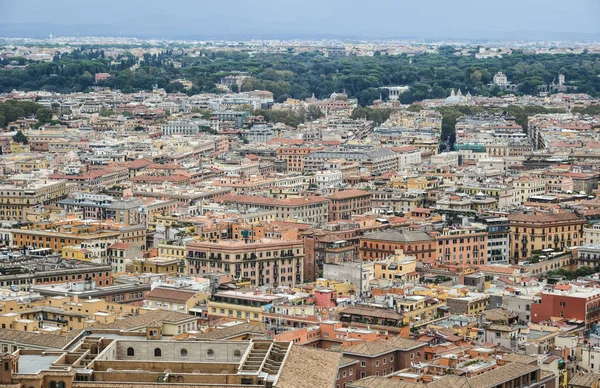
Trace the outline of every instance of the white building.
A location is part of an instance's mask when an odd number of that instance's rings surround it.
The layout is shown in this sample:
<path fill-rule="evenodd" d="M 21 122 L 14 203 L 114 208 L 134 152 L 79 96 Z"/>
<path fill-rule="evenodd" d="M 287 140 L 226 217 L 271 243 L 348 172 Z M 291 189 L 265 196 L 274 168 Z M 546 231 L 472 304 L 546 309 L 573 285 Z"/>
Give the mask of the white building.
<path fill-rule="evenodd" d="M 162 132 L 163 135 L 168 136 L 178 134 L 186 136 L 196 136 L 200 131 L 200 126 L 210 127 L 210 123 L 207 121 L 177 120 L 171 120 L 161 126 Z"/>
<path fill-rule="evenodd" d="M 600 244 L 600 224 L 596 224 L 591 227 L 584 227 L 583 232 L 584 232 L 583 236 L 585 245 L 592 244 Z"/>
<path fill-rule="evenodd" d="M 431 156 L 431 164 L 441 166 L 451 166 L 456 167 L 459 163 L 459 153 L 455 151 L 450 152 L 446 152 Z"/>
<path fill-rule="evenodd" d="M 332 188 L 341 186 L 343 182 L 343 173 L 339 170 L 329 170 L 325 171 L 320 171 L 316 173 L 316 183 L 319 189 Z"/>
<path fill-rule="evenodd" d="M 399 155 L 399 169 L 403 169 L 412 166 L 420 165 L 422 161 L 421 156 L 422 150 L 416 147 L 412 146 L 405 146 L 407 147 L 395 148 L 394 152 Z"/>
<path fill-rule="evenodd" d="M 508 85 L 508 80 L 506 75 L 501 72 L 499 72 L 493 76 L 493 84 L 497 86 L 504 86 Z"/>

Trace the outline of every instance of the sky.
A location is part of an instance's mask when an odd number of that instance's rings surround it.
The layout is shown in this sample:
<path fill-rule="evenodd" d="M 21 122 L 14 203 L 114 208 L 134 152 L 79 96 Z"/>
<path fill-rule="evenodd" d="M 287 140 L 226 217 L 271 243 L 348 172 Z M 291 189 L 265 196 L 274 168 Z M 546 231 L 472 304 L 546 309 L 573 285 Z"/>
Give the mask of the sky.
<path fill-rule="evenodd" d="M 144 38 L 201 39 L 218 39 L 281 38 L 398 39 L 407 38 L 430 39 L 511 40 L 600 40 L 600 0 L 371 0 L 159 0 L 0 0 L 0 36 L 44 38 L 51 33 L 55 36 L 128 36 Z"/>

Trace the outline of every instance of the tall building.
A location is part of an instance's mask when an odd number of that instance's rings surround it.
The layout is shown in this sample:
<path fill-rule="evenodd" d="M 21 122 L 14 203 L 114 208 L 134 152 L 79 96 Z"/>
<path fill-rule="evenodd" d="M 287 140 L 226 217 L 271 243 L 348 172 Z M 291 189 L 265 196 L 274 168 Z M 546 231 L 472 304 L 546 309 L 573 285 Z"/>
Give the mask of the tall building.
<path fill-rule="evenodd" d="M 19 175 L 11 178 L 7 183 L 0 185 L 0 220 L 13 221 L 26 221 L 28 211 L 38 206 L 44 206 L 53 204 L 65 198 L 76 186 L 63 180 L 53 180 L 37 179 L 30 175 Z"/>
<path fill-rule="evenodd" d="M 402 250 L 407 255 L 414 256 L 419 261 L 436 257 L 437 244 L 435 238 L 424 232 L 417 232 L 397 230 L 384 230 L 386 231 L 375 232 L 366 234 L 360 238 L 359 245 L 360 259 L 364 261 L 371 261 L 384 259 L 389 256 L 395 254 L 396 250 Z"/>
<path fill-rule="evenodd" d="M 249 243 L 240 241 L 194 242 L 187 245 L 187 260 L 190 275 L 202 274 L 214 272 L 224 272 L 229 273 L 236 279 L 243 281 L 248 281 L 254 286 L 288 286 L 292 287 L 304 281 L 304 269 L 303 265 L 304 253 L 304 247 L 302 241 L 296 240 L 289 241 L 264 239 L 262 241 Z"/>
<path fill-rule="evenodd" d="M 533 212 L 527 212 L 525 213 L 516 213 L 508 215 L 509 223 L 511 231 L 511 262 L 516 263 L 527 259 L 535 251 L 541 251 L 545 249 L 553 249 L 559 251 L 563 251 L 570 247 L 582 245 L 583 239 L 583 227 L 586 221 L 574 213 L 570 212 L 551 213 Z"/>

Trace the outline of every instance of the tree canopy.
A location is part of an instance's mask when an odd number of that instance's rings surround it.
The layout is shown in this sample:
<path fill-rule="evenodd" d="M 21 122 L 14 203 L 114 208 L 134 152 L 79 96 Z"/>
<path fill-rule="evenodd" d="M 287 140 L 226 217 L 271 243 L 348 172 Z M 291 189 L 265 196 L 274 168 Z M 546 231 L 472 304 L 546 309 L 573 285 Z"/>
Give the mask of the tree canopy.
<path fill-rule="evenodd" d="M 331 93 L 345 90 L 349 97 L 356 98 L 362 106 L 368 105 L 383 93 L 385 99 L 384 87 L 407 84 L 411 88 L 400 96 L 401 102 L 407 104 L 427 98 L 444 98 L 454 89 L 469 90 L 472 94 L 496 96 L 505 93 L 502 89 L 490 86 L 494 74 L 501 70 L 513 84 L 519 84 L 517 94 L 536 94 L 539 86 L 556 82 L 559 74 L 565 74 L 567 91 L 587 93 L 600 98 L 600 54 L 592 53 L 560 55 L 542 55 L 526 54 L 518 51 L 500 58 L 478 59 L 472 56 L 455 56 L 453 46 L 441 47 L 438 54 L 423 54 L 410 57 L 404 55 L 354 56 L 327 58 L 317 52 L 308 52 L 295 55 L 291 53 L 249 54 L 245 52 L 210 51 L 202 50 L 199 56 L 182 55 L 167 49 L 158 54 L 145 54 L 141 60 L 129 54 L 107 59 L 102 50 L 84 48 L 56 56 L 52 62 L 30 63 L 23 69 L 13 69 L 0 71 L 0 93 L 14 90 L 48 90 L 60 92 L 86 91 L 94 84 L 94 73 L 109 72 L 112 77 L 98 82 L 98 86 L 105 86 L 124 91 L 150 90 L 155 86 L 173 91 L 181 91 L 190 95 L 202 92 L 220 92 L 214 86 L 225 76 L 244 72 L 248 74 L 241 86 L 242 91 L 265 89 L 273 92 L 275 101 L 283 101 L 289 97 L 301 99 L 308 98 L 314 93 L 317 98 L 328 97 Z M 177 79 L 188 79 L 194 86 L 189 90 L 184 90 Z M 176 60 L 181 66 L 173 66 Z"/>

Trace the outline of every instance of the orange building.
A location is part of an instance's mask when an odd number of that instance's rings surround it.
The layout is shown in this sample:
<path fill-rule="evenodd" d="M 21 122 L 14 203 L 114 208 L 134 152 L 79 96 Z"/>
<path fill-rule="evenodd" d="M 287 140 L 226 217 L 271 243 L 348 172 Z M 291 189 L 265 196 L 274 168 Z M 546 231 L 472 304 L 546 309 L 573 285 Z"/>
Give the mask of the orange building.
<path fill-rule="evenodd" d="M 321 147 L 317 147 L 313 148 L 309 147 L 287 147 L 283 148 L 278 148 L 276 151 L 276 155 L 278 159 L 286 160 L 288 172 L 302 172 L 304 169 L 304 158 L 311 153 L 321 149 Z"/>
<path fill-rule="evenodd" d="M 330 199 L 329 208 L 329 221 L 350 219 L 350 216 L 355 215 L 361 215 L 371 210 L 371 193 L 367 191 L 352 189 L 350 190 L 339 191 L 332 194 L 328 197 Z"/>
<path fill-rule="evenodd" d="M 421 261 L 433 258 L 436 253 L 436 240 L 428 234 L 424 232 L 407 231 L 397 230 L 386 230 L 383 231 L 366 234 L 360 238 L 359 247 L 360 259 L 366 261 L 381 260 L 391 255 L 395 254 L 396 250 L 402 250 L 406 255 L 410 255 L 416 257 L 417 261 Z"/>
<path fill-rule="evenodd" d="M 470 228 L 466 228 L 454 229 L 448 228 L 440 232 L 432 232 L 431 234 L 436 240 L 438 261 L 445 263 L 451 263 L 461 265 L 485 265 L 487 262 L 487 242 L 488 236 L 487 231 Z"/>

